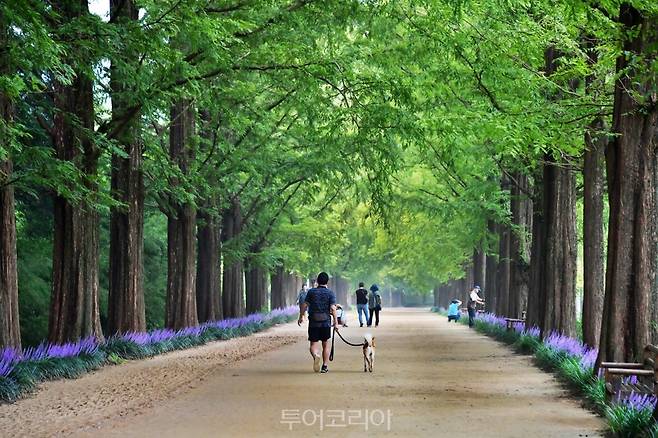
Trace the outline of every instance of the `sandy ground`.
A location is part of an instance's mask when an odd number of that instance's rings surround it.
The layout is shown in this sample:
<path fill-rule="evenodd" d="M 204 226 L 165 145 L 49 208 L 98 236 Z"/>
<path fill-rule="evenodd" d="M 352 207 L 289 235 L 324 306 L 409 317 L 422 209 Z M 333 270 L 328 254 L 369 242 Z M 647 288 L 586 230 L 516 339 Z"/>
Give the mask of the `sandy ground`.
<path fill-rule="evenodd" d="M 66 435 L 89 437 L 302 436 L 339 435 L 345 437 L 379 434 L 398 436 L 555 437 L 600 436 L 605 423 L 569 397 L 552 376 L 533 367 L 530 358 L 515 354 L 507 347 L 460 325 L 448 324 L 444 319 L 423 309 L 384 309 L 380 328 L 367 329 L 376 336 L 377 354 L 374 373 L 364 373 L 361 349 L 346 346 L 337 340 L 335 359 L 328 374 L 313 374 L 304 330 L 292 324 L 277 327 L 251 337 L 216 343 L 194 349 L 103 369 L 77 380 L 47 383 L 34 395 L 13 405 L 0 405 L 0 436 L 43 436 Z M 359 328 L 352 313 L 351 325 L 341 332 L 347 338 L 358 343 L 367 328 Z"/>

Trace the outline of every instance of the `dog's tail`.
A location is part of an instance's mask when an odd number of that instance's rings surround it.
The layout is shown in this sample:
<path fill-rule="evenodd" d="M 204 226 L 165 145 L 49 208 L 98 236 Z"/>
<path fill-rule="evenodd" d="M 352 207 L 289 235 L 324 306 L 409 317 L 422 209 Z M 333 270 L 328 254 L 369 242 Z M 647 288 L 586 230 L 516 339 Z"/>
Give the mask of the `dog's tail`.
<path fill-rule="evenodd" d="M 372 334 L 370 333 L 366 333 L 364 337 L 365 340 L 367 344 L 368 345 L 372 346 L 373 338 Z"/>

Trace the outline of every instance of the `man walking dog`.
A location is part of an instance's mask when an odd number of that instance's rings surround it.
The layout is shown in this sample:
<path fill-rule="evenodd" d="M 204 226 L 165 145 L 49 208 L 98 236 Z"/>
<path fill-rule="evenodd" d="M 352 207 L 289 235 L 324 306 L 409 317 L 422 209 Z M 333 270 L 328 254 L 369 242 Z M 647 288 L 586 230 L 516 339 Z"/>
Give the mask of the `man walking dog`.
<path fill-rule="evenodd" d="M 310 344 L 309 350 L 313 359 L 313 368 L 315 372 L 327 373 L 331 347 L 330 342 L 332 325 L 338 331 L 338 327 L 336 309 L 336 298 L 334 292 L 327 288 L 329 277 L 327 273 L 321 272 L 317 278 L 317 282 L 318 286 L 309 290 L 306 295 L 304 303 L 300 303 L 300 312 L 298 321 L 298 325 L 302 324 L 305 311 L 308 309 L 309 318 L 308 337 Z M 322 350 L 320 353 L 320 342 L 322 346 Z"/>

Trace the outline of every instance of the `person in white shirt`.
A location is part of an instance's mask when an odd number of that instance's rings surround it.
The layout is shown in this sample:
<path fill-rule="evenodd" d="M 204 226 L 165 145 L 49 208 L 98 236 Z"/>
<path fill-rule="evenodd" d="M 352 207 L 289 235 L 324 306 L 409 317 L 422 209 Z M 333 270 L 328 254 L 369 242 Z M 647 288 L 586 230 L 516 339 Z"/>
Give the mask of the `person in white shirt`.
<path fill-rule="evenodd" d="M 481 299 L 478 293 L 480 292 L 480 286 L 476 286 L 471 290 L 467 306 L 469 317 L 469 327 L 474 327 L 474 321 L 476 314 L 476 308 L 477 304 L 483 304 L 486 302 Z"/>
<path fill-rule="evenodd" d="M 336 304 L 336 309 L 338 324 L 342 325 L 344 327 L 348 327 L 346 321 L 346 317 L 343 309 L 341 305 L 340 304 Z"/>

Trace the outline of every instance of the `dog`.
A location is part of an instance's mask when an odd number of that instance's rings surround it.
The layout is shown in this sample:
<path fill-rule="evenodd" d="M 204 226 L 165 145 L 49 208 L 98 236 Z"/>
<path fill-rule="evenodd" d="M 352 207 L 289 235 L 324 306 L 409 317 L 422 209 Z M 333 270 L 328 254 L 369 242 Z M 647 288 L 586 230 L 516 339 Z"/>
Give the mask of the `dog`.
<path fill-rule="evenodd" d="M 364 337 L 363 353 L 364 359 L 364 372 L 368 371 L 372 373 L 374 364 L 375 354 L 375 338 L 370 333 L 366 333 Z"/>

